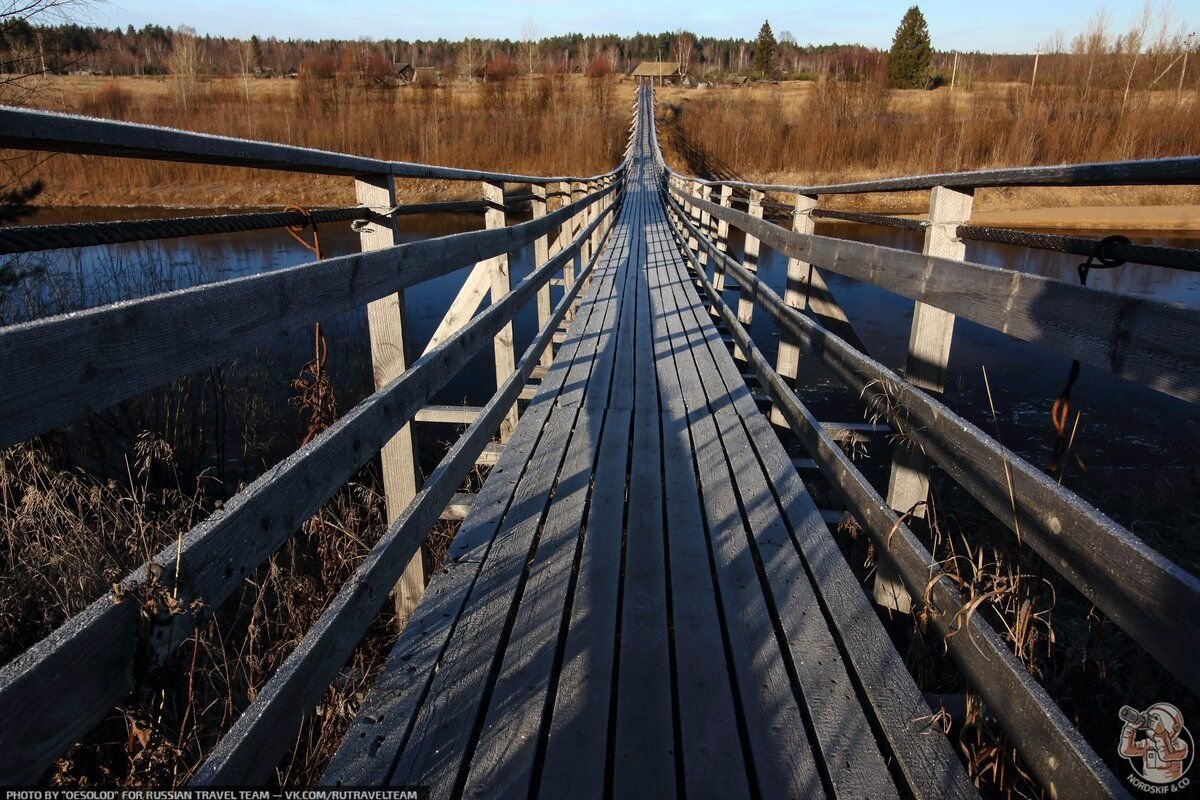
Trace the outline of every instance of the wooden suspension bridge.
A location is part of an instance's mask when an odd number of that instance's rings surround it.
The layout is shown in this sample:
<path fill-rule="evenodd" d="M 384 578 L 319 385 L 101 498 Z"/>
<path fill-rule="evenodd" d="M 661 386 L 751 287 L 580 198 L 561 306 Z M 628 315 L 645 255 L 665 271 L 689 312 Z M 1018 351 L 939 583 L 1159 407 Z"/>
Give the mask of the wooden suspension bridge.
<path fill-rule="evenodd" d="M 216 608 L 365 462 L 381 457 L 390 527 L 208 759 L 193 784 L 223 786 L 264 782 L 390 595 L 407 625 L 324 777 L 330 785 L 428 785 L 433 796 L 965 797 L 977 794 L 948 738 L 930 729 L 931 709 L 873 609 L 920 610 L 1051 798 L 1125 796 L 1123 785 L 908 527 L 936 463 L 1190 691 L 1200 691 L 1200 581 L 938 401 L 957 316 L 1193 403 L 1200 399 L 1200 311 L 964 261 L 966 237 L 1093 255 L 1096 241 L 970 226 L 972 192 L 979 187 L 1200 184 L 1200 158 L 960 173 L 813 188 L 698 180 L 671 171 L 657 146 L 652 89 L 639 87 L 626 158 L 612 173 L 585 178 L 529 176 L 432 167 L 26 110 L 0 109 L 0 147 L 353 176 L 360 205 L 305 214 L 254 214 L 0 230 L 2 253 L 358 219 L 363 252 L 0 329 L 0 447 L 23 441 L 330 315 L 367 306 L 376 392 L 123 582 L 126 592 L 158 581 L 185 610 L 148 617 L 108 594 L 0 671 L 0 783 L 31 783 L 133 689 L 137 659 L 164 659 L 191 634 L 207 609 Z M 801 355 L 827 367 L 911 446 L 896 448 L 887 498 L 875 491 L 837 441 L 855 426 L 817 421 L 794 388 Z M 818 270 L 837 272 L 916 301 L 904 376 L 867 356 Z M 395 179 L 430 178 L 481 182 L 486 229 L 397 245 Z M 821 474 L 882 557 L 872 596 L 862 590 L 829 529 L 831 513 L 816 506 L 800 471 Z M 404 289 L 474 263 L 450 310 L 421 353 L 406 336 Z M 821 195 L 928 190 L 932 201 L 926 223 L 819 209 Z M 814 219 L 838 216 L 925 230 L 922 254 L 814 235 Z M 429 401 L 475 353 L 492 348 L 498 389 L 483 407 L 435 407 Z M 466 429 L 432 473 L 418 480 L 412 423 L 456 421 Z M 466 518 L 427 589 L 418 550 L 432 524 L 445 515 Z M 1196 252 L 1112 242 L 1109 256 L 1196 269 Z M 755 275 L 761 244 L 788 256 L 787 291 L 781 297 Z M 773 364 L 747 333 L 756 311 L 770 315 L 783 335 Z M 536 302 L 540 332 L 518 358 L 511 324 L 519 308 Z M 506 184 L 529 184 L 533 220 L 506 226 Z M 763 219 L 768 193 L 795 197 L 790 230 Z M 535 269 L 513 286 L 508 255 L 532 244 Z M 459 492 L 476 463 L 491 467 L 477 495 Z M 775 429 L 788 428 L 808 453 L 794 460 Z M 731 257 L 730 228 L 745 232 L 744 259 Z"/>

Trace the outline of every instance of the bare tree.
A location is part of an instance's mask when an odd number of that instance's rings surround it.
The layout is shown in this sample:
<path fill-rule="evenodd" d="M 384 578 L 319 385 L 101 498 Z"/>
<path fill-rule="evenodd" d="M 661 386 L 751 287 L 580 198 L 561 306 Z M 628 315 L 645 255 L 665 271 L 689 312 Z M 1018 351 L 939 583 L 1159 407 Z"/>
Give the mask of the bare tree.
<path fill-rule="evenodd" d="M 248 107 L 250 103 L 250 84 L 251 76 L 256 69 L 255 58 L 250 40 L 240 40 L 235 43 L 234 53 L 237 59 L 237 70 L 242 79 L 245 98 Z"/>
<path fill-rule="evenodd" d="M 690 63 L 696 44 L 696 38 L 690 33 L 681 29 L 676 32 L 672 45 L 672 53 L 679 66 L 679 73 L 682 75 L 690 72 Z"/>
<path fill-rule="evenodd" d="M 524 22 L 522 30 L 522 41 L 520 45 L 520 56 L 522 61 L 526 63 L 530 76 L 540 69 L 542 59 L 540 42 L 538 37 L 539 33 L 532 17 L 527 17 Z"/>
<path fill-rule="evenodd" d="M 171 52 L 168 63 L 170 71 L 175 77 L 175 84 L 182 109 L 185 113 L 189 110 L 189 104 L 194 104 L 200 60 L 200 48 L 194 28 L 181 24 L 175 31 L 171 43 Z"/>
<path fill-rule="evenodd" d="M 472 82 L 486 60 L 486 51 L 483 42 L 478 39 L 468 37 L 460 44 L 456 56 L 456 71 L 458 76 Z"/>

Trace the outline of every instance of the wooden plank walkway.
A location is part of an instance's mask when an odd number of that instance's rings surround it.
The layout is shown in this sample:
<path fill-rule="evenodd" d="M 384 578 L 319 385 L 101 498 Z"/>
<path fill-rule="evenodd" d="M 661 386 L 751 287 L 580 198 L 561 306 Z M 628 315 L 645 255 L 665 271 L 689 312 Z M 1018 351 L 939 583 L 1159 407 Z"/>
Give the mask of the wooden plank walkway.
<path fill-rule="evenodd" d="M 926 731 L 930 711 L 887 637 L 771 426 L 758 409 L 699 297 L 665 213 L 649 124 L 643 124 L 623 204 L 566 340 L 486 483 L 324 778 L 332 785 L 428 785 L 434 798 L 470 796 L 529 797 L 967 797 L 975 793 L 944 736 Z M 647 92 L 640 99 L 643 120 L 652 113 Z"/>

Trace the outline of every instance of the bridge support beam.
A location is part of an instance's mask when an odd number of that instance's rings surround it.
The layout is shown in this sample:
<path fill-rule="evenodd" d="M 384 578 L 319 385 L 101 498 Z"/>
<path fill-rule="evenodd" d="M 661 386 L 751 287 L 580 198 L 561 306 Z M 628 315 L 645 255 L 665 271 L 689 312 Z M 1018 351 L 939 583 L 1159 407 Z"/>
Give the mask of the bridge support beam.
<path fill-rule="evenodd" d="M 405 307 L 403 291 L 369 303 L 367 310 L 375 390 L 380 389 L 402 374 L 407 367 Z M 397 519 L 416 495 L 419 485 L 416 447 L 411 424 L 407 424 L 381 450 L 383 485 L 389 525 Z M 422 552 L 419 548 L 394 587 L 393 598 L 398 627 L 403 628 L 423 594 L 426 578 Z M 370 176 L 356 179 L 356 201 L 371 207 L 392 208 L 395 204 L 394 178 L 389 176 Z M 383 222 L 375 221 L 364 227 L 360 234 L 361 250 L 365 252 L 387 248 L 397 244 L 395 217 Z"/>
<path fill-rule="evenodd" d="M 904 377 L 913 385 L 933 393 L 942 393 L 953 336 L 955 318 L 954 314 L 920 302 L 915 303 Z M 940 186 L 931 189 L 929 223 L 926 229 L 923 254 L 963 260 L 965 255 L 965 243 L 956 236 L 957 226 L 969 223 L 973 201 L 973 189 L 961 191 Z M 891 508 L 902 515 L 925 518 L 929 487 L 929 459 L 911 442 L 900 439 L 895 449 L 889 480 L 888 502 Z M 911 599 L 896 574 L 881 562 L 875 578 L 874 597 L 883 606 L 905 613 L 911 613 Z"/>

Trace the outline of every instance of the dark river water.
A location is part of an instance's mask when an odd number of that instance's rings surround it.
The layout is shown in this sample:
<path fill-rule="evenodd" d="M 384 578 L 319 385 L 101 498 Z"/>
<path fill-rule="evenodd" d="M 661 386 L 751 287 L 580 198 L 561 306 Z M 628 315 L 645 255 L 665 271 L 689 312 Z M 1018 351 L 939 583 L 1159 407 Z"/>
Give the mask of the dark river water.
<path fill-rule="evenodd" d="M 10 296 L 3 310 L 5 322 L 32 315 L 107 302 L 310 262 L 312 255 L 280 230 L 59 251 L 36 258 L 46 273 L 23 292 Z M 1076 449 L 1087 473 L 1072 478 L 1096 488 L 1114 481 L 1148 483 L 1165 471 L 1185 473 L 1200 462 L 1200 417 L 1193 406 L 1085 366 L 1073 392 L 1073 409 L 1083 411 Z M 1040 465 L 1047 459 L 1052 440 L 1048 409 L 1064 383 L 1071 359 L 960 319 L 956 324 L 945 400 L 975 423 L 993 431 L 981 370 L 986 366 L 1003 442 Z M 828 272 L 824 275 L 871 353 L 893 369 L 902 368 L 913 307 L 913 301 Z M 329 364 L 342 411 L 369 393 L 371 378 L 364 311 L 321 322 L 329 342 Z M 1200 308 L 1200 275 L 1154 267 L 1131 265 L 1092 273 L 1091 286 Z M 1075 282 L 1078 257 L 972 242 L 966 246 L 969 260 Z M 421 346 L 433 332 L 466 274 L 464 269 L 407 290 L 410 337 Z M 312 331 L 300 331 L 270 348 L 271 368 L 262 371 L 265 397 L 285 398 L 289 382 L 312 354 Z M 819 367 L 804 365 L 802 395 L 821 419 L 860 420 L 852 399 Z M 435 403 L 479 405 L 495 390 L 490 347 L 443 389 Z M 401 218 L 401 239 L 406 241 L 479 228 L 483 220 L 478 214 L 443 214 Z M 22 224 L 40 224 L 197 213 L 182 209 L 44 209 Z M 921 249 L 920 233 L 841 223 L 819 223 L 816 232 L 906 249 Z M 320 240 L 327 256 L 357 252 L 359 238 L 345 223 L 323 227 Z M 1140 231 L 1128 232 L 1134 242 L 1199 248 L 1200 236 Z M 767 249 L 759 274 L 782 294 L 787 260 Z M 759 310 L 752 331 L 761 348 L 773 356 L 779 336 L 768 317 Z M 535 334 L 535 313 L 532 303 L 515 321 L 518 353 Z M 514 282 L 529 273 L 530 251 L 520 252 L 512 265 Z"/>

